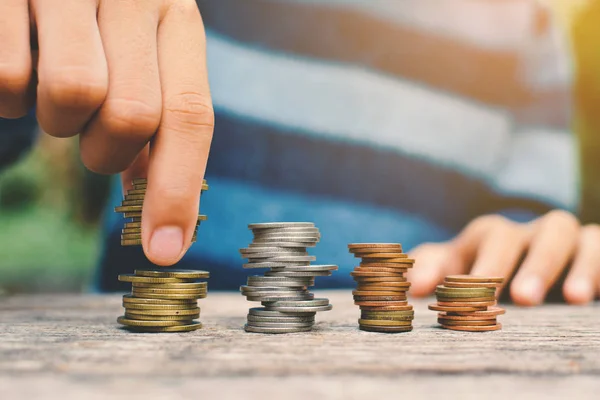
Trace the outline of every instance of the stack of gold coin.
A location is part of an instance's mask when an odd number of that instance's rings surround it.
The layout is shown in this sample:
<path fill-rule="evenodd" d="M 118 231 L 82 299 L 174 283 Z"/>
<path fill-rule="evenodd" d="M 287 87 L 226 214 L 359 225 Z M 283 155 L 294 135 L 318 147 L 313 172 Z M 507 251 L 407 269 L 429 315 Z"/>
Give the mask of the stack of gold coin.
<path fill-rule="evenodd" d="M 497 306 L 496 297 L 496 289 L 504 282 L 502 277 L 488 277 L 464 275 L 451 275 L 446 277 L 443 285 L 439 285 L 436 289 L 437 304 L 428 305 L 430 310 L 438 311 L 438 322 L 443 328 L 460 331 L 482 332 L 500 330 L 503 326 L 495 319 L 499 315 L 504 314 L 505 310 Z"/>
<path fill-rule="evenodd" d="M 133 185 L 132 189 L 128 191 L 121 205 L 115 208 L 115 212 L 122 213 L 126 219 L 130 219 L 130 222 L 126 222 L 121 236 L 121 245 L 126 246 L 142 245 L 141 239 L 142 235 L 141 227 L 142 209 L 148 181 L 144 178 L 137 178 L 132 181 Z M 199 215 L 196 226 L 196 230 L 192 238 L 192 242 L 195 242 L 197 237 L 197 230 L 201 222 L 207 219 L 207 215 Z M 202 184 L 202 193 L 209 189 L 205 179 Z"/>
<path fill-rule="evenodd" d="M 364 331 L 391 333 L 407 332 L 412 330 L 412 321 L 414 317 L 413 307 L 407 301 L 407 295 L 410 285 L 405 276 L 407 270 L 413 266 L 414 260 L 403 253 L 401 244 L 393 243 L 360 243 L 348 245 L 349 251 L 357 257 L 362 259 L 360 264 L 351 274 L 357 283 L 357 288 L 353 292 L 355 304 L 359 306 L 361 311 L 361 317 L 358 321 L 360 329 Z"/>
<path fill-rule="evenodd" d="M 196 320 L 201 314 L 196 300 L 207 297 L 207 282 L 199 282 L 198 279 L 205 279 L 209 277 L 209 273 L 205 271 L 165 269 L 156 270 L 135 270 L 134 274 L 119 275 L 119 281 L 132 282 L 132 292 L 123 296 L 123 305 L 126 313 L 116 320 L 130 330 L 140 332 L 182 332 L 191 331 L 201 328 L 202 324 Z"/>

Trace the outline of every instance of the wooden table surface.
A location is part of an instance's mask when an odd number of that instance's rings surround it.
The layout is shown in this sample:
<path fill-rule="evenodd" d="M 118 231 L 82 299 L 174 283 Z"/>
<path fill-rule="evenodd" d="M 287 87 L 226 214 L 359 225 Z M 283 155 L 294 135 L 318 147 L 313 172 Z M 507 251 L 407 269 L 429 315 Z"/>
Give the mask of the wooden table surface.
<path fill-rule="evenodd" d="M 210 293 L 208 298 L 201 301 L 203 329 L 192 333 L 176 334 L 136 334 L 120 329 L 114 320 L 122 313 L 119 295 L 71 295 L 0 297 L 0 399 L 135 399 L 195 398 L 242 399 L 371 399 L 395 397 L 462 399 L 600 399 L 600 306 L 575 307 L 551 305 L 530 309 L 507 307 L 507 314 L 501 317 L 504 330 L 490 333 L 463 333 L 436 328 L 436 313 L 427 310 L 427 301 L 412 301 L 416 311 L 413 332 L 393 335 L 362 332 L 357 329 L 358 308 L 353 305 L 350 291 L 316 291 L 319 296 L 329 297 L 334 306 L 334 311 L 317 314 L 318 322 L 314 332 L 284 335 L 247 334 L 241 329 L 250 304 L 238 293 Z"/>

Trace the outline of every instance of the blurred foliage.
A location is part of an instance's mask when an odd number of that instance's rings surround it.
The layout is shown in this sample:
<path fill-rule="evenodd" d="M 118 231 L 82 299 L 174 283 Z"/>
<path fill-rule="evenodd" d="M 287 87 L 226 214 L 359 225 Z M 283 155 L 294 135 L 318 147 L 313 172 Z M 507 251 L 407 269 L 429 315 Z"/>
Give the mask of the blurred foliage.
<path fill-rule="evenodd" d="M 39 142 L 29 155 L 7 169 L 0 172 L 0 291 L 10 292 L 55 291 L 74 291 L 83 289 L 88 283 L 97 259 L 100 240 L 98 221 L 107 196 L 108 178 L 94 175 L 86 171 L 79 161 L 77 139 L 54 139 L 42 134 Z"/>

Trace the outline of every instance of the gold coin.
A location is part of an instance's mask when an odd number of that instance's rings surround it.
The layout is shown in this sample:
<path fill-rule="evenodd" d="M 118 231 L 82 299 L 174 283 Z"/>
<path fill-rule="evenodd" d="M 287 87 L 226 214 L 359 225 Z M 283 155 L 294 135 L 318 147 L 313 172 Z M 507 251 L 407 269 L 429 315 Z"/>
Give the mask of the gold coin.
<path fill-rule="evenodd" d="M 403 258 L 407 259 L 408 255 L 404 253 L 398 252 L 372 252 L 368 253 L 355 253 L 355 257 L 362 258 L 381 258 L 385 259 L 394 258 Z"/>
<path fill-rule="evenodd" d="M 121 316 L 117 318 L 117 322 L 123 325 L 131 326 L 150 327 L 158 327 L 163 326 L 161 327 L 181 325 L 180 321 L 154 320 L 135 320 L 127 318 Z"/>
<path fill-rule="evenodd" d="M 128 319 L 146 321 L 191 321 L 194 319 L 199 318 L 199 312 L 192 315 L 151 315 L 139 314 L 131 313 L 126 310 L 124 317 Z"/>
<path fill-rule="evenodd" d="M 187 332 L 196 330 L 202 328 L 202 324 L 199 322 L 194 322 L 194 323 L 186 325 L 173 326 L 165 327 L 128 327 L 129 330 L 141 332 L 165 333 L 170 332 Z"/>
<path fill-rule="evenodd" d="M 146 184 L 147 182 L 147 178 L 134 178 L 132 181 L 132 185 L 142 184 Z"/>
<path fill-rule="evenodd" d="M 129 294 L 125 294 L 127 295 L 123 295 L 123 301 L 124 307 L 130 307 L 130 304 L 145 305 L 152 305 L 171 306 L 169 305 L 178 306 L 196 307 L 198 306 L 196 301 L 192 299 L 185 299 L 181 300 L 173 299 L 159 299 L 137 298 Z"/>
<path fill-rule="evenodd" d="M 149 316 L 153 315 L 158 316 L 184 316 L 195 315 L 201 312 L 199 307 L 184 309 L 159 309 L 161 310 L 153 309 L 141 309 L 135 308 L 125 307 L 127 313 L 143 315 Z"/>
<path fill-rule="evenodd" d="M 168 277 L 161 278 L 149 277 L 138 276 L 131 274 L 122 274 L 118 276 L 118 280 L 122 282 L 150 283 L 183 283 L 190 281 L 185 279 L 180 278 Z"/>
<path fill-rule="evenodd" d="M 142 208 L 141 204 L 140 206 L 129 206 L 115 207 L 115 212 L 119 212 L 120 213 L 125 212 L 123 213 L 140 212 L 141 214 Z"/>
<path fill-rule="evenodd" d="M 134 190 L 129 190 L 127 191 L 127 195 L 144 196 L 146 191 L 144 190 L 138 190 L 132 189 Z"/>
<path fill-rule="evenodd" d="M 210 274 L 208 271 L 199 270 L 195 270 L 173 269 L 166 268 L 159 270 L 135 270 L 135 274 L 139 276 L 156 277 L 162 277 L 166 278 L 170 277 L 190 279 L 205 279 L 209 278 Z"/>
<path fill-rule="evenodd" d="M 141 228 L 125 228 L 123 229 L 122 230 L 122 234 L 141 234 Z"/>
<path fill-rule="evenodd" d="M 390 316 L 380 315 L 368 315 L 361 314 L 361 319 L 366 320 L 374 320 L 395 321 L 412 321 L 415 317 L 411 315 L 395 316 L 389 315 Z"/>
<path fill-rule="evenodd" d="M 142 201 L 146 198 L 145 197 L 144 195 L 125 195 L 124 200 L 129 201 L 139 200 Z"/>
<path fill-rule="evenodd" d="M 393 248 L 401 252 L 402 247 L 401 244 L 397 243 L 352 243 L 347 245 L 350 251 L 356 250 L 359 249 L 372 249 L 389 248 Z"/>
<path fill-rule="evenodd" d="M 121 206 L 143 206 L 143 200 L 123 200 L 121 204 Z"/>
<path fill-rule="evenodd" d="M 140 209 L 140 211 L 123 212 L 124 217 L 127 218 L 140 218 L 140 220 L 142 216 L 141 207 L 139 207 Z M 120 211 L 114 210 L 118 212 Z M 117 208 L 119 208 L 118 206 Z"/>
<path fill-rule="evenodd" d="M 446 276 L 445 280 L 451 282 L 457 282 L 480 283 L 496 283 L 500 284 L 504 282 L 504 278 L 500 277 L 490 276 L 485 276 L 463 275 L 450 275 Z"/>
<path fill-rule="evenodd" d="M 142 245 L 142 243 L 141 239 L 134 239 L 132 240 L 121 240 L 121 245 L 124 246 Z"/>
<path fill-rule="evenodd" d="M 168 312 L 187 310 L 194 310 L 198 308 L 198 304 L 197 301 L 193 300 L 188 303 L 180 304 L 149 304 L 143 303 L 123 302 L 122 304 L 127 310 L 150 311 L 170 311 Z M 154 299 L 141 299 L 144 300 L 156 300 Z"/>
<path fill-rule="evenodd" d="M 173 294 L 151 293 L 139 293 L 134 291 L 133 296 L 141 298 L 159 299 L 174 300 L 180 299 L 181 300 L 187 299 L 188 300 L 195 299 L 193 300 L 205 298 L 207 294 Z"/>
<path fill-rule="evenodd" d="M 363 325 L 359 325 L 359 329 L 363 331 L 382 333 L 398 333 L 409 332 L 413 329 L 412 325 L 408 326 L 377 326 Z"/>
<path fill-rule="evenodd" d="M 412 325 L 412 321 L 408 320 L 409 321 L 400 321 L 394 320 L 396 321 L 386 320 L 378 320 L 372 319 L 368 320 L 364 319 L 359 319 L 358 322 L 360 325 L 373 326 L 410 326 Z"/>
<path fill-rule="evenodd" d="M 180 288 L 158 288 L 154 287 L 148 288 L 133 287 L 133 292 L 142 294 L 153 293 L 176 294 L 203 294 L 207 293 L 206 289 L 200 288 L 178 289 Z"/>
<path fill-rule="evenodd" d="M 361 310 L 361 314 L 363 315 L 374 316 L 414 316 L 414 310 L 410 309 L 406 310 L 394 311 L 377 311 L 365 310 Z"/>
<path fill-rule="evenodd" d="M 207 290 L 207 282 L 191 282 L 187 283 L 163 283 L 159 284 L 151 283 L 132 283 L 132 286 L 138 288 L 152 288 L 175 289 L 198 289 Z"/>

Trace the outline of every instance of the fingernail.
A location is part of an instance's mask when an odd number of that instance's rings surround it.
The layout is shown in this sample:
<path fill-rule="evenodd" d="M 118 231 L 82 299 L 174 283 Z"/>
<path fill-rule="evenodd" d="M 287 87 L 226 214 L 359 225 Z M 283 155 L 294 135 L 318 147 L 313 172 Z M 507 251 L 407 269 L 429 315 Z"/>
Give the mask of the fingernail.
<path fill-rule="evenodd" d="M 159 228 L 154 231 L 149 244 L 149 252 L 152 257 L 162 261 L 169 261 L 177 259 L 180 255 L 182 253 L 184 244 L 183 242 L 184 238 L 183 231 L 180 227 L 174 226 L 165 226 Z"/>
<path fill-rule="evenodd" d="M 527 298 L 532 305 L 537 305 L 542 303 L 544 299 L 544 287 L 542 281 L 537 277 L 533 276 L 529 276 L 522 280 L 518 287 L 520 292 L 523 297 Z"/>
<path fill-rule="evenodd" d="M 569 291 L 570 293 L 575 296 L 578 300 L 583 301 L 590 301 L 593 296 L 593 289 L 592 285 L 590 281 L 584 278 L 577 278 L 568 283 Z"/>

